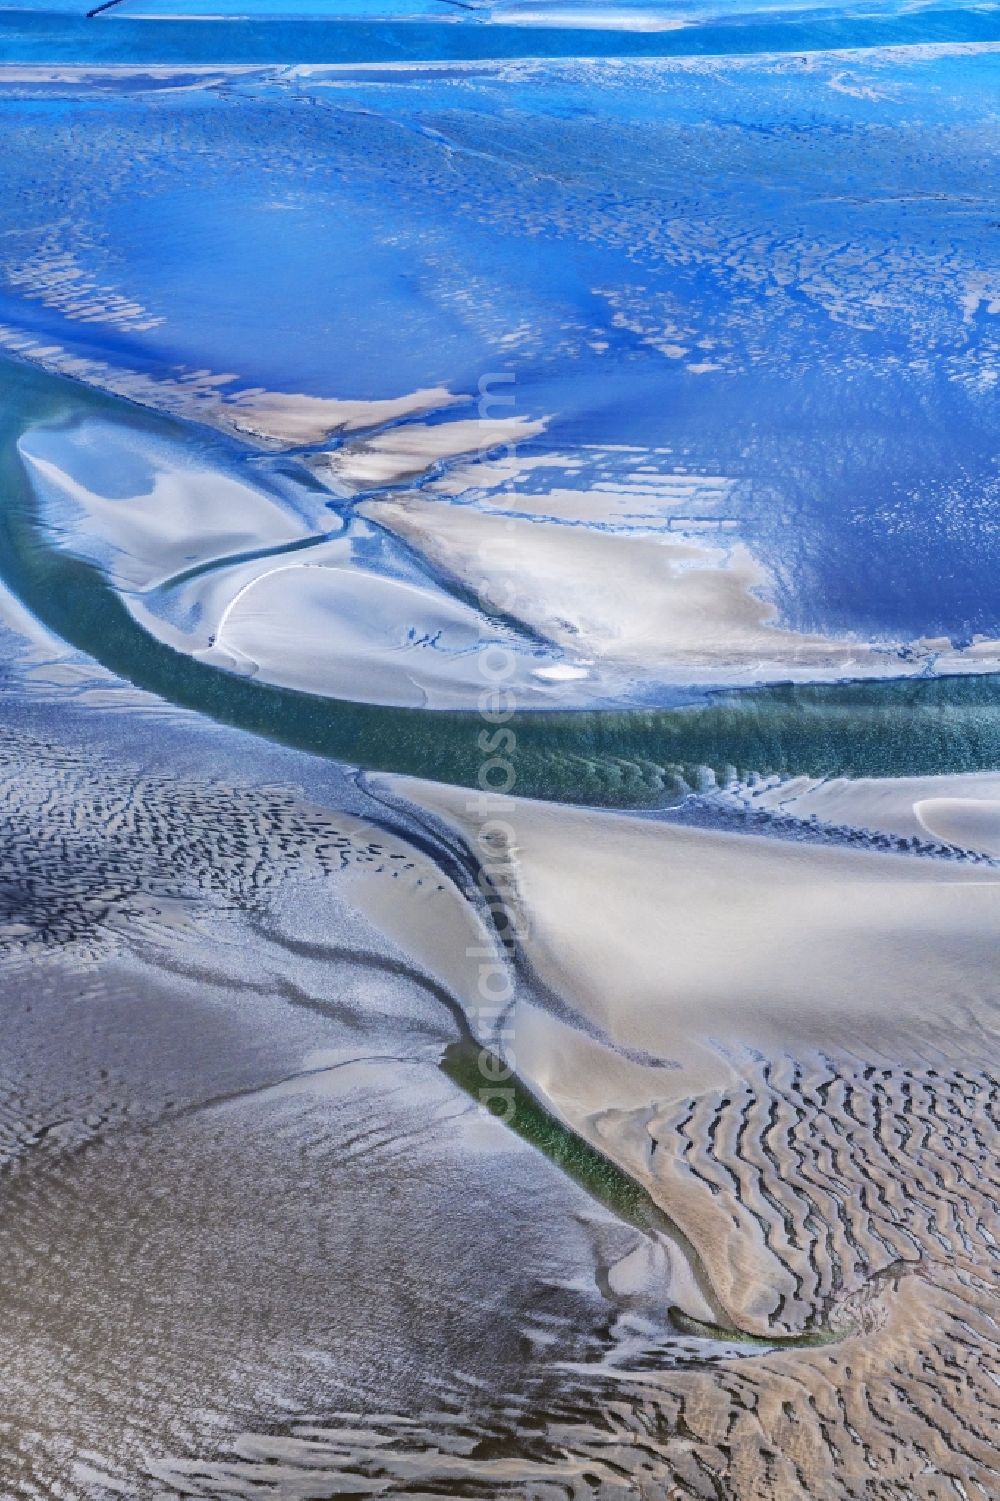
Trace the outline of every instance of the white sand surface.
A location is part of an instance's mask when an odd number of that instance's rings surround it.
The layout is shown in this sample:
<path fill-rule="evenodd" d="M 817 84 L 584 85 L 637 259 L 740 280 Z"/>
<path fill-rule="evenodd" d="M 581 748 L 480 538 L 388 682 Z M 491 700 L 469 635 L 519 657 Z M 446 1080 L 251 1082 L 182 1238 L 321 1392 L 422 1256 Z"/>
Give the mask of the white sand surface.
<path fill-rule="evenodd" d="M 19 442 L 19 453 L 28 469 L 54 539 L 76 555 L 99 564 L 122 590 L 150 590 L 183 570 L 234 553 L 277 545 L 309 534 L 303 521 L 270 495 L 191 456 L 178 444 L 164 444 L 119 424 L 88 418 L 68 430 L 43 428 L 29 430 Z"/>
<path fill-rule="evenodd" d="M 494 629 L 476 609 L 443 593 L 351 566 L 342 546 L 342 565 L 322 566 L 322 558 L 333 553 L 336 543 L 298 554 L 317 561 L 300 562 L 295 559 L 244 566 L 246 581 L 234 590 L 236 569 L 215 577 L 214 586 L 225 605 L 218 614 L 212 645 L 199 653 L 201 659 L 273 683 L 322 695 L 365 701 L 438 708 L 468 706 L 489 686 L 480 661 L 480 648 Z M 511 653 L 512 673 L 505 683 L 535 705 L 559 704 L 567 690 L 555 667 L 545 675 L 545 657 L 537 657 L 526 643 L 520 654 Z"/>
<path fill-rule="evenodd" d="M 580 1033 L 541 1014 L 521 1013 L 513 1023 L 518 1061 L 557 1107 L 581 1123 L 600 1098 L 641 1103 L 639 1075 L 621 1070 L 620 1058 L 681 1063 L 684 1068 L 645 1067 L 648 1099 L 661 1099 L 725 1075 L 724 1048 L 880 1047 L 886 1039 L 963 1015 L 966 1007 L 992 1004 L 998 993 L 996 936 L 1000 922 L 1000 874 L 981 867 L 695 830 L 632 817 L 512 799 L 495 817 L 508 826 L 493 839 L 491 860 L 510 863 L 526 955 L 540 977 L 578 1019 Z M 396 787 L 453 822 L 475 844 L 481 819 L 468 792 L 398 779 Z M 601 1049 L 581 1035 L 589 1027 L 606 1041 Z"/>
<path fill-rule="evenodd" d="M 621 450 L 618 446 L 582 446 L 578 453 L 530 450 L 450 466 L 446 474 L 424 486 L 424 494 L 453 498 L 468 492 L 480 503 L 509 514 L 664 531 L 681 524 L 707 531 L 722 531 L 736 527 L 726 505 L 733 481 L 723 475 L 696 473 L 676 467 L 673 456 L 656 449 Z"/>
<path fill-rule="evenodd" d="M 633 7 L 629 8 L 597 7 L 590 9 L 575 7 L 517 6 L 502 7 L 498 13 L 505 23 L 512 24 L 620 31 L 657 32 L 682 29 L 691 24 L 690 18 L 667 15 L 657 11 Z"/>
<path fill-rule="evenodd" d="M 951 797 L 925 798 L 915 804 L 914 812 L 921 825 L 934 838 L 966 848 L 970 848 L 994 857 L 1000 857 L 1000 800 Z"/>
<path fill-rule="evenodd" d="M 442 571 L 570 653 L 651 677 L 661 683 L 722 683 L 920 675 L 930 668 L 944 673 L 981 672 L 1000 665 L 1000 643 L 979 640 L 969 649 L 953 649 L 947 641 L 931 640 L 893 644 L 799 632 L 779 625 L 771 576 L 766 567 L 722 527 L 664 530 L 662 519 L 656 529 L 622 534 L 584 524 L 566 525 L 410 495 L 362 501 L 357 511 L 407 541 Z M 530 504 L 542 515 L 555 514 L 561 505 L 572 520 L 590 521 L 594 510 L 572 492 L 553 491 L 553 506 L 542 495 Z M 603 498 L 598 509 L 611 516 Z"/>
<path fill-rule="evenodd" d="M 443 408 L 465 399 L 443 387 L 432 387 L 390 399 L 351 400 L 269 391 L 262 388 L 248 389 L 226 397 L 219 413 L 221 420 L 237 431 L 270 440 L 298 445 L 312 444 L 342 432 L 353 432 Z"/>
<path fill-rule="evenodd" d="M 662 536 L 625 537 L 581 527 L 558 526 L 485 513 L 472 508 L 410 499 L 365 501 L 359 511 L 420 549 L 434 564 L 570 652 L 663 674 L 673 669 L 683 677 L 713 672 L 799 670 L 805 673 L 864 671 L 872 666 L 872 649 L 864 643 L 832 640 L 783 630 L 775 625 L 776 607 L 760 596 L 770 577 L 741 545 L 727 549 Z"/>
<path fill-rule="evenodd" d="M 497 448 L 525 441 L 545 429 L 545 421 L 511 417 L 498 419 L 474 418 L 438 424 L 408 423 L 371 436 L 347 443 L 333 452 L 316 456 L 316 470 L 321 478 L 331 478 L 355 490 L 398 484 L 424 474 L 437 462 L 463 455 L 486 454 Z"/>
<path fill-rule="evenodd" d="M 257 487 L 172 443 L 124 425 L 89 418 L 69 428 L 34 428 L 20 444 L 50 541 L 101 568 L 137 622 L 156 639 L 229 670 L 302 691 L 363 701 L 444 708 L 472 705 L 491 684 L 480 664 L 480 650 L 499 635 L 513 647 L 514 672 L 509 683 L 525 702 L 556 705 L 599 691 L 588 670 L 565 667 L 557 653 L 503 628 L 432 582 L 406 582 L 356 565 L 355 542 L 371 529 L 364 520 L 329 538 L 315 529 L 331 523 L 327 510 L 312 518 L 287 498 Z"/>
<path fill-rule="evenodd" d="M 393 788 L 446 818 L 501 876 L 535 983 L 519 987 L 491 1042 L 550 1111 L 638 1180 L 696 1246 L 719 1301 L 739 1326 L 762 1335 L 775 1327 L 795 1333 L 817 1318 L 843 1329 L 856 1327 L 872 1269 L 914 1254 L 908 1195 L 926 1193 L 935 1211 L 915 1210 L 911 1220 L 939 1235 L 934 1215 L 944 1190 L 972 1201 L 941 1140 L 954 1092 L 968 1091 L 996 1015 L 1000 874 L 982 866 L 691 829 L 638 818 L 512 799 L 484 809 L 468 791 L 394 778 Z M 919 808 L 925 818 L 955 830 L 974 814 L 967 805 L 940 799 Z M 981 840 L 1000 829 L 999 802 L 971 801 Z M 840 1236 L 837 1282 L 824 1236 Z M 959 1131 L 978 1150 L 972 1126 L 964 1119 Z M 936 1103 L 938 1080 L 950 1104 Z"/>
<path fill-rule="evenodd" d="M 773 783 L 745 794 L 751 806 L 825 824 L 890 834 L 905 839 L 918 838 L 956 844 L 964 849 L 993 854 L 996 841 L 993 809 L 1000 805 L 1000 772 L 979 772 L 936 776 L 892 778 L 836 778 L 818 780 L 801 777 Z M 962 810 L 960 818 L 953 815 L 956 808 Z"/>

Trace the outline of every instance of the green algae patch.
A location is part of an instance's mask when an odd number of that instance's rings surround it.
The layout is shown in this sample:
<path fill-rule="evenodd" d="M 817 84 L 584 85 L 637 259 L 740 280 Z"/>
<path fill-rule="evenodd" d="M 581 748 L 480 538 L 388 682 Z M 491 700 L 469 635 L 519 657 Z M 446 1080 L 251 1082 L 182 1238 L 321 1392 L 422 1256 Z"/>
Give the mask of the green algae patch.
<path fill-rule="evenodd" d="M 618 1217 L 647 1234 L 658 1231 L 675 1238 L 677 1233 L 666 1215 L 639 1184 L 603 1154 L 545 1110 L 515 1074 L 509 1073 L 496 1055 L 467 1041 L 451 1043 L 442 1057 L 441 1068 L 448 1078 L 500 1119 L 510 1129 L 541 1152 L 592 1197 Z"/>
<path fill-rule="evenodd" d="M 641 1185 L 603 1154 L 552 1115 L 492 1051 L 464 1039 L 448 1045 L 439 1065 L 447 1077 L 519 1136 L 542 1153 L 598 1203 L 645 1234 L 662 1234 L 682 1251 L 707 1302 L 717 1315 L 716 1322 L 697 1320 L 673 1304 L 667 1311 L 677 1331 L 690 1337 L 759 1348 L 816 1348 L 840 1342 L 850 1330 L 813 1329 L 797 1335 L 757 1336 L 730 1325 L 693 1245 Z"/>

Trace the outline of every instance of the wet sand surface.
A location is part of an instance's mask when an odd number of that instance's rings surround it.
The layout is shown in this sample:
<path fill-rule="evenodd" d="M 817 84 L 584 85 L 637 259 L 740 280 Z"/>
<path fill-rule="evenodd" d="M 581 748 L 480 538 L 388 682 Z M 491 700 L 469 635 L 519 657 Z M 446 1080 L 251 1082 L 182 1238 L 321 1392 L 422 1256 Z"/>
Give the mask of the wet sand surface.
<path fill-rule="evenodd" d="M 318 1497 L 333 1494 L 643 1496 L 876 1495 L 990 1494 L 994 1482 L 996 1041 L 988 966 L 965 965 L 965 993 L 946 1007 L 921 999 L 835 1014 L 822 1002 L 780 1022 L 671 1010 L 670 870 L 679 838 L 689 887 L 696 850 L 725 850 L 728 836 L 511 801 L 520 901 L 532 904 L 533 935 L 521 948 L 515 1014 L 490 1026 L 461 960 L 463 936 L 502 958 L 461 870 L 413 845 L 422 805 L 454 813 L 468 796 L 401 782 L 377 797 L 311 760 L 274 750 L 273 782 L 219 781 L 215 768 L 233 735 L 174 727 L 156 743 L 136 711 L 130 760 L 36 705 L 3 730 L 5 1055 L 3 1090 L 3 1398 L 10 1495 Z M 559 1153 L 526 1144 L 441 1073 L 444 1050 L 472 1034 L 503 1049 L 569 1140 L 585 1139 L 665 1212 L 662 1226 L 639 1230 L 562 1169 Z M 872 882 L 977 901 L 994 885 L 989 868 L 803 848 L 790 853 L 835 871 L 867 860 Z M 607 871 L 619 845 L 659 868 L 624 905 L 665 948 L 646 952 L 646 985 L 661 986 L 663 1021 L 624 959 L 637 949 L 619 908 L 587 891 L 583 849 L 599 848 Z M 586 910 L 607 970 L 595 989 L 594 959 L 554 938 L 539 864 L 559 838 L 574 850 L 572 903 Z M 768 889 L 753 867 L 781 844 L 745 838 L 725 866 L 731 880 Z M 886 984 L 911 987 L 883 924 Z M 451 934 L 444 971 L 428 962 L 427 930 Z M 844 995 L 863 956 L 848 941 L 836 979 Z M 473 872 L 478 841 L 466 815 L 464 859 Z M 614 1025 L 587 997 L 615 993 Z"/>
<path fill-rule="evenodd" d="M 0 1494 L 1 1501 L 325 1501 L 366 1496 L 571 1501 L 987 1501 L 1000 1495 L 998 936 L 1000 932 L 1000 600 L 997 590 L 997 23 L 986 11 L 881 4 L 862 13 L 659 5 L 367 4 L 306 22 L 281 0 L 215 21 L 193 0 L 45 11 L 1 13 L 0 160 Z"/>

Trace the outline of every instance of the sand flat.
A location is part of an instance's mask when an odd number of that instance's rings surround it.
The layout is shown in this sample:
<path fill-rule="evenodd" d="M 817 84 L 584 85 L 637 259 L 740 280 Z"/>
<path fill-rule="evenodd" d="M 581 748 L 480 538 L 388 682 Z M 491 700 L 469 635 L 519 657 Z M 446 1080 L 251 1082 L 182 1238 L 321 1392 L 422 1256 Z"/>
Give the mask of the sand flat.
<path fill-rule="evenodd" d="M 1000 921 L 1000 874 L 989 869 L 678 827 L 639 818 L 512 799 L 503 813 L 502 854 L 490 856 L 510 863 L 515 902 L 526 931 L 524 951 L 544 982 L 624 1055 L 638 1052 L 718 1072 L 717 1039 L 776 1048 L 879 1045 L 909 1028 L 955 1019 L 969 1003 L 993 1006 L 997 997 L 995 932 Z M 468 792 L 400 781 L 416 799 L 449 818 L 475 842 L 479 820 Z M 676 1082 L 666 1073 L 660 1083 L 673 1090 Z"/>
<path fill-rule="evenodd" d="M 446 407 L 465 398 L 454 394 L 444 387 L 429 387 L 395 398 L 354 400 L 272 391 L 261 388 L 247 389 L 227 396 L 218 409 L 218 420 L 239 432 L 281 443 L 298 446 L 317 443 L 336 434 L 363 430 Z"/>
<path fill-rule="evenodd" d="M 769 582 L 767 573 L 742 546 L 723 548 L 656 535 L 640 537 L 613 535 L 583 527 L 562 527 L 411 498 L 404 501 L 371 500 L 359 507 L 360 512 L 421 550 L 433 563 L 569 651 L 662 675 L 703 676 L 719 671 L 767 676 L 769 671 L 847 674 L 873 666 L 873 652 L 865 643 L 843 642 L 786 631 L 776 625 L 776 608 L 759 595 Z"/>
<path fill-rule="evenodd" d="M 518 417 L 503 418 L 473 418 L 437 424 L 408 423 L 371 436 L 350 441 L 331 453 L 317 455 L 314 460 L 315 471 L 322 477 L 331 477 L 355 491 L 399 484 L 425 474 L 438 462 L 465 455 L 487 454 L 496 449 L 523 442 L 544 430 L 545 421 Z"/>

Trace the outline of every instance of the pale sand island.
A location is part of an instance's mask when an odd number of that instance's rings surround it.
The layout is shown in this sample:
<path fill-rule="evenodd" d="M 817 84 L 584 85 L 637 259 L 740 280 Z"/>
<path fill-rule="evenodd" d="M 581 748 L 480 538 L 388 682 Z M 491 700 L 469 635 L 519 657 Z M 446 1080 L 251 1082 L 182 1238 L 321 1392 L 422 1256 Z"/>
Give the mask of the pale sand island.
<path fill-rule="evenodd" d="M 988 7 L 721 8 L 712 0 L 354 0 L 316 14 L 290 0 L 120 0 L 111 9 L 17 0 L 0 15 L 0 1127 L 0 1498 L 10 1501 L 323 1501 L 335 1496 L 483 1501 L 993 1501 L 1000 1495 L 998 934 L 1000 930 L 1000 479 L 996 467 L 998 30 Z"/>
<path fill-rule="evenodd" d="M 900 1486 L 916 1481 L 906 1433 L 929 1421 L 973 1484 L 987 1462 L 991 1347 L 988 1287 L 973 1269 L 992 1243 L 996 1181 L 991 1155 L 993 1085 L 981 1062 L 996 1034 L 995 936 L 1000 915 L 999 869 L 694 830 L 628 817 L 505 799 L 476 814 L 475 794 L 400 781 L 395 789 L 449 820 L 497 873 L 538 990 L 518 991 L 493 1043 L 546 1105 L 644 1186 L 696 1249 L 725 1322 L 776 1345 L 745 1378 L 780 1428 L 786 1453 L 814 1460 L 819 1443 L 842 1457 L 859 1443 Z M 932 781 L 917 786 L 916 816 L 940 809 L 935 830 L 984 855 L 996 840 L 997 801 L 927 797 Z M 983 1410 L 938 1408 L 926 1373 L 948 1365 L 958 1320 L 964 1373 Z M 850 1391 L 852 1370 L 861 1360 L 873 1405 L 855 1416 L 833 1393 Z M 803 1386 L 811 1400 L 785 1424 L 778 1395 L 789 1381 Z M 780 1353 L 781 1343 L 810 1332 L 830 1341 L 822 1352 Z M 718 1407 L 702 1381 L 699 1409 L 710 1433 Z M 738 1472 L 751 1487 L 752 1461 L 741 1449 Z M 795 1495 L 792 1480 L 774 1483 L 774 1495 Z M 875 1396 L 885 1385 L 895 1394 L 887 1408 Z"/>

